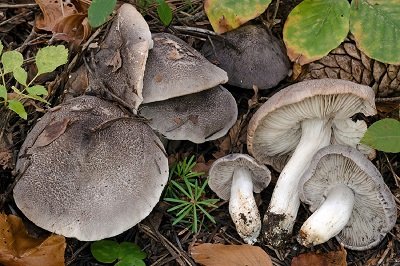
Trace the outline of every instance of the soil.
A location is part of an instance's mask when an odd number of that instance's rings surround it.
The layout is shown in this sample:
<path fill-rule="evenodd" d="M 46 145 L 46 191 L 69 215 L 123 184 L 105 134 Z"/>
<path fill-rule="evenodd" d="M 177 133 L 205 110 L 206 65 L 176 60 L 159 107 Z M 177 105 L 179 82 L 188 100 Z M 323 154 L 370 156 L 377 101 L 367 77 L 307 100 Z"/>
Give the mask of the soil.
<path fill-rule="evenodd" d="M 164 201 L 160 201 L 148 218 L 124 233 L 113 238 L 118 241 L 129 241 L 137 243 L 148 255 L 145 261 L 147 265 L 196 265 L 190 254 L 191 247 L 197 243 L 243 244 L 229 216 L 227 201 L 219 202 L 219 208 L 211 212 L 216 221 L 215 225 L 206 219 L 199 233 L 195 234 L 182 225 L 172 225 L 172 215 L 166 211 L 169 206 Z M 254 92 L 227 86 L 237 101 L 239 109 L 238 123 L 230 130 L 228 135 L 220 139 L 202 144 L 196 144 L 186 141 L 168 141 L 167 152 L 171 162 L 195 154 L 200 166 L 206 169 L 215 157 L 234 152 L 246 153 L 246 129 L 248 121 L 259 105 L 275 92 L 293 82 L 289 78 L 270 90 L 260 92 L 259 97 L 254 97 Z M 7 49 L 17 49 L 24 54 L 24 58 L 32 58 L 38 48 L 51 44 L 61 43 L 68 46 L 66 42 L 55 41 L 50 32 L 37 30 L 33 27 L 35 19 L 41 12 L 33 0 L 7 0 L 0 2 L 0 39 Z M 18 176 L 14 169 L 18 151 L 28 132 L 45 111 L 39 106 L 29 106 L 28 120 L 23 120 L 1 107 L 0 112 L 0 136 L 3 140 L 0 146 L 0 163 L 5 166 L 0 169 L 0 211 L 8 214 L 12 213 L 24 217 L 12 200 L 12 188 Z M 202 9 L 202 1 L 192 1 L 192 7 L 187 6 L 187 1 L 170 0 L 169 2 L 177 9 L 171 27 L 165 28 L 159 20 L 154 6 L 150 6 L 144 14 L 152 32 L 169 32 L 183 39 L 198 50 L 208 36 L 202 33 L 192 31 L 187 27 L 195 27 L 212 30 Z M 400 265 L 400 223 L 398 219 L 396 226 L 377 247 L 361 252 L 347 250 L 347 265 Z M 86 51 L 80 52 L 83 46 L 90 43 L 83 43 L 71 48 L 71 57 L 67 66 L 51 74 L 40 77 L 40 82 L 50 89 L 49 101 L 53 107 L 62 100 L 64 88 L 69 74 L 82 64 L 85 57 L 90 56 Z M 272 258 L 274 265 L 290 265 L 292 258 L 302 253 L 313 251 L 324 252 L 340 250 L 340 244 L 334 239 L 316 247 L 306 248 L 299 245 L 293 237 L 286 246 L 278 250 L 271 249 L 262 243 L 258 243 Z M 397 196 L 397 207 L 400 212 L 400 161 L 399 154 L 387 154 L 379 152 L 374 162 L 384 177 L 393 194 Z M 266 12 L 251 23 L 261 23 L 269 27 L 277 37 L 281 38 L 283 24 L 287 15 L 300 1 L 279 1 L 279 9 L 275 12 L 277 1 L 274 0 Z M 90 252 L 90 243 L 68 238 L 65 256 L 66 265 L 106 265 L 95 261 Z M 380 113 L 367 121 L 369 124 L 385 116 L 398 116 L 399 100 L 380 103 L 378 109 Z M 256 197 L 262 217 L 265 212 L 274 187 L 273 184 Z M 301 206 L 294 230 L 295 234 L 310 213 L 305 206 Z M 38 236 L 48 234 L 25 218 L 23 219 L 31 234 Z M 108 30 L 105 25 L 91 43 L 99 41 Z M 31 76 L 35 70 L 32 65 L 32 60 L 27 59 L 25 66 Z M 207 195 L 214 198 L 217 196 L 208 190 Z M 279 174 L 274 171 L 273 175 L 275 180 Z M 173 26 L 184 26 L 179 29 Z M 136 2 L 130 0 L 124 2 Z"/>

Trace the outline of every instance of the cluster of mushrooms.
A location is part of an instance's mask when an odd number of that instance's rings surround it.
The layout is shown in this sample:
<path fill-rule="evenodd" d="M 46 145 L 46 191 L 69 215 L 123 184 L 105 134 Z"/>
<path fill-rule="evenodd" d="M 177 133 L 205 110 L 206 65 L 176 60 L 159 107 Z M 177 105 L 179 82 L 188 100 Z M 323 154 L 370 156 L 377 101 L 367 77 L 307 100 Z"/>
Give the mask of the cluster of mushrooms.
<path fill-rule="evenodd" d="M 261 230 L 262 224 L 264 241 L 274 247 L 280 247 L 291 238 L 293 228 L 301 200 L 309 205 L 313 213 L 302 226 L 297 238 L 300 243 L 306 246 L 321 244 L 335 236 L 347 249 L 364 250 L 377 245 L 394 226 L 397 218 L 395 200 L 379 172 L 368 158 L 374 158 L 374 150 L 358 143 L 368 126 L 363 120 L 354 120 L 354 115 L 361 113 L 366 116 L 375 115 L 374 92 L 370 87 L 342 80 L 332 79 L 321 79 L 305 81 L 288 86 L 272 96 L 258 109 L 249 122 L 247 140 L 248 151 L 256 160 L 246 155 L 231 155 L 217 160 L 210 169 L 210 187 L 222 198 L 230 200 L 230 212 L 239 234 L 245 242 L 252 244 L 256 242 Z M 268 185 L 270 178 L 269 170 L 259 164 L 268 164 L 280 173 L 267 210 L 262 223 L 252 192 L 258 192 Z"/>
<path fill-rule="evenodd" d="M 205 57 L 175 36 L 165 33 L 151 34 L 146 21 L 132 5 L 124 4 L 120 8 L 106 37 L 82 71 L 87 71 L 89 77 L 85 95 L 76 95 L 45 114 L 28 135 L 19 153 L 17 165 L 21 177 L 14 189 L 14 199 L 19 209 L 35 224 L 49 231 L 87 241 L 91 241 L 114 236 L 132 227 L 146 217 L 157 203 L 168 180 L 168 166 L 166 153 L 157 133 L 169 139 L 190 141 L 200 143 L 224 136 L 236 121 L 238 112 L 235 99 L 221 84 L 226 83 L 246 89 L 269 89 L 276 85 L 290 73 L 290 64 L 279 41 L 263 28 L 252 25 L 244 26 L 206 44 L 202 51 Z M 376 114 L 373 90 L 369 87 L 342 80 L 323 79 L 300 82 L 287 87 L 272 96 L 253 114 L 248 127 L 247 146 L 250 154 L 231 154 L 215 161 L 209 172 L 209 187 L 220 197 L 229 201 L 229 211 L 238 233 L 246 243 L 254 244 L 263 228 L 265 242 L 276 247 L 282 245 L 291 236 L 300 201 L 306 202 L 313 213 L 301 228 L 298 238 L 299 242 L 307 246 L 323 243 L 334 236 L 348 248 L 360 250 L 375 246 L 393 227 L 397 218 L 394 198 L 378 171 L 368 159 L 374 157 L 374 150 L 358 143 L 368 126 L 363 120 L 354 120 L 354 115 L 361 113 L 367 116 Z M 268 209 L 262 222 L 253 193 L 259 193 L 270 184 L 271 174 L 265 163 L 281 172 Z M 254 59 L 239 62 L 238 57 Z"/>

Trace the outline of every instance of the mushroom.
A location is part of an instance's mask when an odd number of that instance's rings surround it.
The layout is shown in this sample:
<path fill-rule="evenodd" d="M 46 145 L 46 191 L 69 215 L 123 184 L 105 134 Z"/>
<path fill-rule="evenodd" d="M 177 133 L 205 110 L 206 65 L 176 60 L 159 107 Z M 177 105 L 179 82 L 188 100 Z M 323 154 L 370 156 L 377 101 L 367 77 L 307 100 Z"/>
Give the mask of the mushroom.
<path fill-rule="evenodd" d="M 218 67 L 212 64 L 202 55 L 182 40 L 168 33 L 153 34 L 154 46 L 150 52 L 147 62 L 147 66 L 144 77 L 143 98 L 143 103 L 147 103 L 164 100 L 172 98 L 186 95 L 198 92 L 212 88 L 220 84 L 226 83 L 228 79 L 226 72 Z"/>
<path fill-rule="evenodd" d="M 195 143 L 201 143 L 224 136 L 236 121 L 238 112 L 236 101 L 229 91 L 220 86 L 208 90 L 167 100 L 142 105 L 138 114 L 149 120 L 148 124 L 155 130 L 164 135 L 167 139 L 178 140 L 189 140 Z"/>
<path fill-rule="evenodd" d="M 72 99 L 45 114 L 28 135 L 20 150 L 16 167 L 22 176 L 13 190 L 15 202 L 20 210 L 35 224 L 49 231 L 69 237 L 74 237 L 80 240 L 91 241 L 115 236 L 132 227 L 146 217 L 157 203 L 168 179 L 168 165 L 166 155 L 161 143 L 150 127 L 138 119 L 126 116 L 119 107 L 111 103 L 92 96 L 81 96 Z"/>
<path fill-rule="evenodd" d="M 260 165 L 250 156 L 243 154 L 230 154 L 215 161 L 212 165 L 209 171 L 209 187 L 221 198 L 225 200 L 229 200 L 229 212 L 239 235 L 247 244 L 253 244 L 256 242 L 261 230 L 261 218 L 252 192 L 259 193 L 268 186 L 271 178 L 270 172 L 266 166 Z"/>
<path fill-rule="evenodd" d="M 367 116 L 376 114 L 373 91 L 370 87 L 343 80 L 327 79 L 305 81 L 289 86 L 275 94 L 260 107 L 249 122 L 247 143 L 249 151 L 258 162 L 274 165 L 274 162 L 281 162 L 290 157 L 280 175 L 273 193 L 269 207 L 264 217 L 264 235 L 266 241 L 272 246 L 279 247 L 290 237 L 300 203 L 297 187 L 299 179 L 308 166 L 313 156 L 319 149 L 332 143 L 337 143 L 356 146 L 367 128 L 365 121 L 354 121 L 350 118 L 357 113 L 362 113 Z M 348 124 L 345 129 L 343 124 Z"/>
<path fill-rule="evenodd" d="M 131 4 L 123 4 L 118 10 L 117 15 L 109 30 L 105 39 L 100 45 L 99 51 L 94 55 L 94 59 L 91 63 L 91 69 L 89 79 L 89 86 L 88 91 L 102 96 L 107 99 L 118 101 L 125 104 L 135 113 L 143 100 L 142 92 L 143 86 L 143 80 L 148 52 L 152 47 L 153 43 L 148 25 L 141 14 Z"/>
<path fill-rule="evenodd" d="M 260 89 L 268 89 L 274 87 L 290 73 L 290 64 L 283 45 L 278 38 L 274 37 L 269 30 L 260 25 L 247 25 L 228 32 L 208 42 L 203 46 L 202 51 L 206 58 L 213 62 L 227 72 L 229 79 L 228 84 L 243 88 L 250 89 L 255 85 Z"/>
<path fill-rule="evenodd" d="M 302 226 L 297 240 L 303 245 L 307 246 L 321 244 L 334 237 L 347 248 L 355 250 L 365 250 L 377 245 L 395 225 L 397 216 L 395 200 L 376 167 L 361 153 L 352 147 L 337 145 L 332 145 L 322 149 L 315 154 L 308 169 L 303 175 L 299 183 L 299 195 L 301 200 L 310 206 L 310 209 L 313 213 Z"/>

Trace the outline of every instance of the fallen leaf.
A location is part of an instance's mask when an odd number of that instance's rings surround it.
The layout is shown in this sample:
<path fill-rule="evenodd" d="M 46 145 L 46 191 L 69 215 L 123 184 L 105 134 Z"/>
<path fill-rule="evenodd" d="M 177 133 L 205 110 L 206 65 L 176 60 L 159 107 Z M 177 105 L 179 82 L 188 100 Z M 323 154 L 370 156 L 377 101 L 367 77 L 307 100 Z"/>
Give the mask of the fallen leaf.
<path fill-rule="evenodd" d="M 298 256 L 293 258 L 291 264 L 291 266 L 307 266 L 311 265 L 316 266 L 347 266 L 346 257 L 347 253 L 343 247 L 342 250 L 337 251 L 333 251 L 326 253 L 322 253 L 318 254 L 313 252 L 301 254 Z"/>
<path fill-rule="evenodd" d="M 59 121 L 53 122 L 46 126 L 46 127 L 43 131 L 38 137 L 35 143 L 36 146 L 41 147 L 48 145 L 55 140 L 64 133 L 67 127 L 70 120 L 69 118 L 64 118 L 63 120 Z"/>
<path fill-rule="evenodd" d="M 55 38 L 61 40 L 77 44 L 77 45 L 88 38 L 91 32 L 91 28 L 88 23 L 87 14 L 77 14 L 71 15 L 64 18 L 55 25 L 52 30 Z"/>
<path fill-rule="evenodd" d="M 81 1 L 72 1 L 50 0 L 34 0 L 39 6 L 42 11 L 43 15 L 36 18 L 35 22 L 35 26 L 39 29 L 51 31 L 56 39 L 63 40 L 77 44 L 79 44 L 84 40 L 88 38 L 91 31 L 87 18 L 87 6 L 81 3 Z"/>
<path fill-rule="evenodd" d="M 37 239 L 29 236 L 21 219 L 17 216 L 11 215 L 0 214 L 0 263 L 9 266 L 40 266 L 44 265 L 49 266 L 60 266 L 64 265 L 64 253 L 66 246 L 65 237 L 57 235 L 52 235 L 44 239 Z"/>
<path fill-rule="evenodd" d="M 12 135 L 13 134 L 4 132 L 4 134 L 0 136 L 0 168 L 5 169 L 9 168 L 10 170 L 12 167 L 12 162 L 13 154 L 11 148 L 13 143 L 12 139 Z"/>
<path fill-rule="evenodd" d="M 248 245 L 229 245 L 217 244 L 205 243 L 193 247 L 191 251 L 191 255 L 195 262 L 207 266 L 241 266 L 245 265 L 258 266 L 272 266 L 272 262 L 268 254 L 262 249 L 260 247 Z"/>

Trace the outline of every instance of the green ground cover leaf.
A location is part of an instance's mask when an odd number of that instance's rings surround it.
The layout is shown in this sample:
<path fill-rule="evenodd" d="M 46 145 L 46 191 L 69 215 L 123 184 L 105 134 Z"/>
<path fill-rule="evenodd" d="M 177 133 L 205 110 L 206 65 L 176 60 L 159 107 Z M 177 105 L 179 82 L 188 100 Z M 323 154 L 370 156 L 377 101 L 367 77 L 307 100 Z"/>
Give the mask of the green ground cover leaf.
<path fill-rule="evenodd" d="M 165 26 L 167 26 L 171 23 L 173 16 L 172 10 L 165 0 L 157 0 L 158 5 L 157 8 L 157 12 L 160 19 Z"/>
<path fill-rule="evenodd" d="M 303 65 L 319 59 L 328 54 L 333 49 L 337 47 L 346 37 L 349 31 L 350 6 L 347 0 L 305 0 L 293 9 L 286 20 L 283 31 L 283 36 L 287 49 L 288 55 L 291 60 Z"/>
<path fill-rule="evenodd" d="M 244 0 L 240 1 L 234 0 L 204 0 L 204 8 L 207 16 L 215 32 L 219 34 L 232 30 L 238 27 L 248 21 L 262 14 L 267 8 L 271 2 L 271 0 Z"/>
<path fill-rule="evenodd" d="M 4 52 L 2 56 L 1 61 L 3 65 L 3 74 L 6 74 L 11 72 L 15 69 L 22 66 L 23 62 L 23 57 L 21 53 L 17 51 L 6 51 L 8 52 Z"/>
<path fill-rule="evenodd" d="M 400 64 L 400 4 L 399 0 L 359 0 L 357 1 L 353 0 L 351 5 L 350 30 L 354 36 L 356 41 L 357 47 L 367 55 L 374 59 L 385 63 L 396 64 Z"/>
<path fill-rule="evenodd" d="M 20 101 L 16 100 L 8 100 L 8 108 L 16 113 L 22 118 L 26 120 L 27 118 L 27 113 L 23 105 Z"/>
<path fill-rule="evenodd" d="M 27 78 L 28 75 L 26 71 L 21 67 L 16 67 L 13 71 L 14 78 L 21 84 L 25 86 L 26 86 Z"/>
<path fill-rule="evenodd" d="M 93 0 L 88 10 L 88 20 L 91 27 L 98 27 L 105 23 L 107 20 L 109 16 L 113 11 L 116 5 L 116 0 Z"/>
<path fill-rule="evenodd" d="M 390 152 L 395 153 L 400 152 L 400 122 L 395 119 L 390 118 L 386 118 L 378 121 L 374 123 L 369 127 L 361 140 L 361 142 L 378 150 L 386 152 Z"/>
<path fill-rule="evenodd" d="M 68 50 L 62 45 L 58 45 L 56 46 L 48 46 L 41 49 L 37 52 L 36 57 L 36 63 L 38 70 L 37 76 L 44 73 L 48 73 L 53 71 L 58 67 L 68 62 Z"/>
<path fill-rule="evenodd" d="M 111 263 L 115 261 L 118 257 L 119 251 L 119 245 L 117 242 L 110 240 L 101 240 L 99 241 L 93 242 L 91 245 L 91 252 L 95 259 L 103 263 Z"/>

